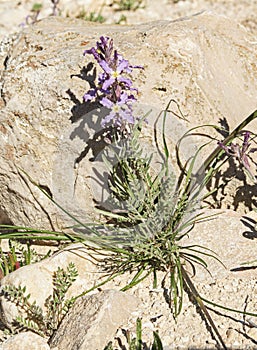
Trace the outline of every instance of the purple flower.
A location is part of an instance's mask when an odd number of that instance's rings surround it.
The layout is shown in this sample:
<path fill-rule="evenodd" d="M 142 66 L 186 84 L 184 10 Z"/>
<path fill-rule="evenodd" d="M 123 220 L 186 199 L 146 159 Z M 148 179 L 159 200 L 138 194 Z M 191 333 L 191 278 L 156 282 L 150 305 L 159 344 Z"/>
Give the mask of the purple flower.
<path fill-rule="evenodd" d="M 131 105 L 129 104 L 131 100 L 129 96 L 125 93 L 122 93 L 119 101 L 113 102 L 109 99 L 105 97 L 102 98 L 100 102 L 103 106 L 109 109 L 110 109 L 110 113 L 103 119 L 101 125 L 104 126 L 112 120 L 115 126 L 119 126 L 126 123 L 133 124 L 135 122 Z"/>
<path fill-rule="evenodd" d="M 97 93 L 97 89 L 93 89 L 89 90 L 86 94 L 84 94 L 83 98 L 85 102 L 90 101 L 94 98 L 96 97 Z"/>
<path fill-rule="evenodd" d="M 253 148 L 249 149 L 250 147 L 249 138 L 250 140 L 250 131 L 249 133 L 248 131 L 244 133 L 244 138 L 241 148 L 239 144 L 235 144 L 231 143 L 230 146 L 225 146 L 222 142 L 218 142 L 218 144 L 225 152 L 228 156 L 231 156 L 236 158 L 242 166 L 246 169 L 249 174 L 251 178 L 255 180 L 255 177 L 251 170 L 249 159 L 249 153 L 257 152 L 257 148 Z"/>
<path fill-rule="evenodd" d="M 118 82 L 122 83 L 128 88 L 132 87 L 132 81 L 128 78 L 122 76 L 124 69 L 129 67 L 128 61 L 122 59 L 114 69 L 109 66 L 106 61 L 100 61 L 99 64 L 105 72 L 107 75 L 105 80 L 102 86 L 103 89 L 106 89 L 110 87 L 114 82 Z"/>

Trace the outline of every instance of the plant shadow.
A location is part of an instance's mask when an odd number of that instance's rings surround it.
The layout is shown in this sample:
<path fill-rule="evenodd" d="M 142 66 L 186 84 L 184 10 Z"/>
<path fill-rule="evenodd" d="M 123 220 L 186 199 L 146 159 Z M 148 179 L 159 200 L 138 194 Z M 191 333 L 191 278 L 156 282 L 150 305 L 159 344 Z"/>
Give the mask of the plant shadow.
<path fill-rule="evenodd" d="M 77 98 L 74 92 L 69 89 L 66 92 L 74 105 L 71 109 L 71 116 L 70 118 L 71 124 L 77 124 L 72 131 L 70 135 L 70 139 L 73 140 L 77 138 L 81 139 L 85 144 L 85 148 L 81 152 L 79 156 L 75 159 L 74 166 L 75 168 L 88 154 L 90 150 L 93 156 L 89 160 L 93 162 L 104 148 L 108 142 L 108 139 L 113 132 L 113 127 L 102 127 L 101 122 L 108 113 L 108 109 L 102 106 L 99 102 L 98 97 L 94 102 L 88 101 L 84 102 Z M 79 74 L 75 74 L 71 75 L 71 78 L 76 77 L 85 81 L 89 84 L 90 89 L 96 89 L 96 81 L 97 77 L 96 70 L 92 62 L 85 66 L 81 69 Z"/>
<path fill-rule="evenodd" d="M 257 184 L 249 183 L 249 179 L 242 164 L 239 164 L 238 160 L 232 157 L 229 157 L 227 163 L 228 165 L 226 169 L 220 168 L 213 177 L 206 187 L 208 191 L 212 193 L 209 200 L 205 200 L 211 207 L 219 209 L 224 207 L 237 211 L 242 204 L 246 210 L 253 210 L 257 205 Z M 219 120 L 219 123 L 222 129 L 217 129 L 218 133 L 222 135 L 225 139 L 229 135 L 230 131 L 229 125 L 225 117 Z M 256 161 L 248 155 L 249 160 L 251 161 L 251 165 L 257 166 Z M 224 161 L 227 156 L 225 153 L 220 159 Z M 250 140 L 255 142 L 254 137 Z M 229 185 L 232 189 L 227 190 Z M 230 192 L 234 190 L 234 194 Z"/>
<path fill-rule="evenodd" d="M 253 219 L 249 217 L 245 216 L 243 216 L 241 220 L 241 222 L 250 230 L 248 231 L 244 231 L 242 235 L 246 238 L 249 239 L 254 240 L 252 239 L 257 239 L 257 233 L 256 226 L 257 222 Z"/>

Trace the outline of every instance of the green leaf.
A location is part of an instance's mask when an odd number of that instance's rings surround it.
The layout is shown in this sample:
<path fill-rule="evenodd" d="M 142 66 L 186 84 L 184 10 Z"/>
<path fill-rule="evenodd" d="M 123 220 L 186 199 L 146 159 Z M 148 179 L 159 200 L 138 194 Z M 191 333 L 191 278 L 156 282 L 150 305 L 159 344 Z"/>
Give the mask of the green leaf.
<path fill-rule="evenodd" d="M 140 318 L 137 318 L 136 325 L 136 350 L 142 350 L 142 322 Z"/>
<path fill-rule="evenodd" d="M 150 350 L 163 350 L 163 346 L 160 338 L 158 332 L 155 332 L 154 330 L 153 334 L 154 338 L 154 343 L 153 341 L 152 349 Z"/>

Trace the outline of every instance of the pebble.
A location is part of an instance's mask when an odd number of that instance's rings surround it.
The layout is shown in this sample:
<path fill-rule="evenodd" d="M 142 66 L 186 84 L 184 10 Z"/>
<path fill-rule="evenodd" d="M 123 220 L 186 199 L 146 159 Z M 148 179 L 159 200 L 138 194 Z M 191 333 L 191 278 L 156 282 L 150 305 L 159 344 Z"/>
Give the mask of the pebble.
<path fill-rule="evenodd" d="M 247 333 L 247 335 L 255 340 L 257 340 L 257 328 L 253 327 L 255 328 L 250 328 Z"/>
<path fill-rule="evenodd" d="M 232 340 L 234 338 L 235 334 L 236 331 L 234 329 L 230 328 L 226 331 L 226 336 L 228 340 Z"/>

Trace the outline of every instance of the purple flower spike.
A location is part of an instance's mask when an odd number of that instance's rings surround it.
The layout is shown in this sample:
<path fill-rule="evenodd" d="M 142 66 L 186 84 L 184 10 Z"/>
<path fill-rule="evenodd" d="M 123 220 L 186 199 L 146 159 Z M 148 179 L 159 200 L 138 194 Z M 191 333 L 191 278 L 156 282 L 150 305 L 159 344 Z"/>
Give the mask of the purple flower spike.
<path fill-rule="evenodd" d="M 242 154 L 245 154 L 248 149 L 250 146 L 249 142 L 248 142 L 250 138 L 250 133 L 249 131 L 245 132 L 244 137 L 244 139 L 242 149 Z"/>
<path fill-rule="evenodd" d="M 109 114 L 102 120 L 102 126 L 104 126 L 108 123 L 112 122 L 114 126 L 119 126 L 127 124 L 134 124 L 135 120 L 134 115 L 133 117 L 132 103 L 136 101 L 136 97 L 131 93 L 132 91 L 137 93 L 137 89 L 132 86 L 132 80 L 125 75 L 130 74 L 134 68 L 144 68 L 141 66 L 133 66 L 129 64 L 128 60 L 125 60 L 122 55 L 118 54 L 117 50 L 113 50 L 113 40 L 107 37 L 101 36 L 100 41 L 96 43 L 96 47 L 84 51 L 84 55 L 91 53 L 102 69 L 104 71 L 98 75 L 98 84 L 96 88 L 88 91 L 84 96 L 84 101 L 90 101 L 97 98 L 102 105 L 110 110 Z M 129 94 L 126 92 L 130 91 Z"/>

